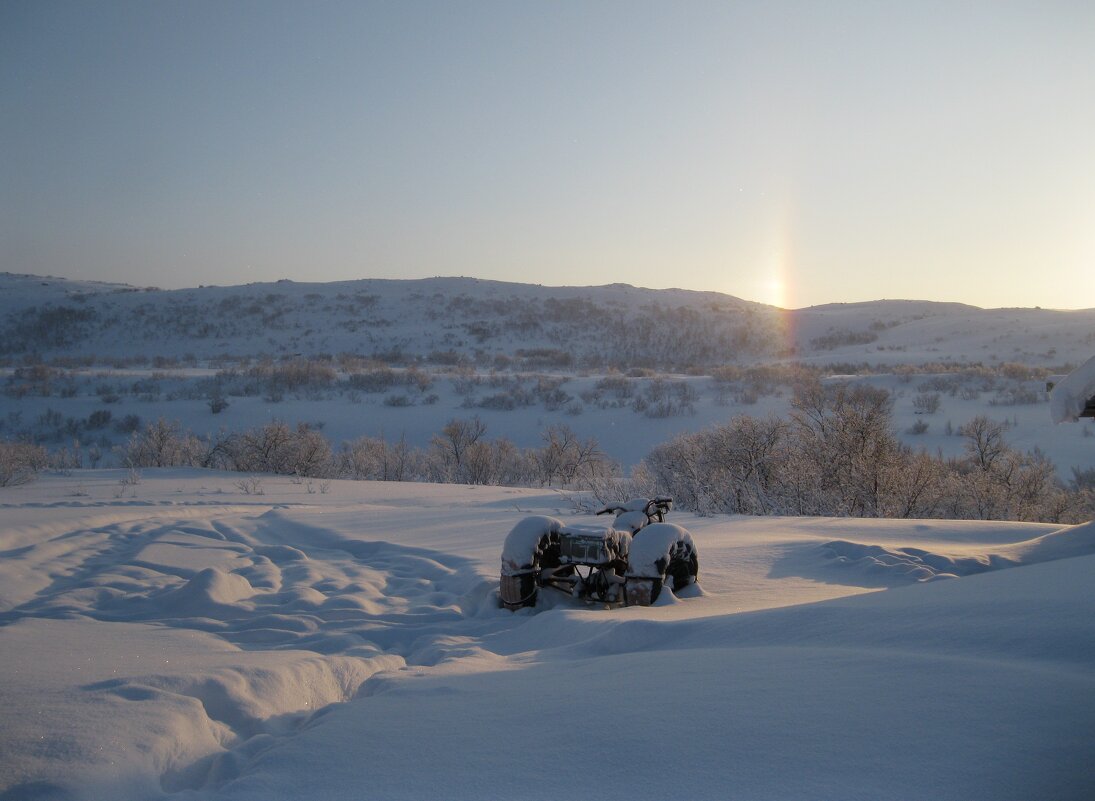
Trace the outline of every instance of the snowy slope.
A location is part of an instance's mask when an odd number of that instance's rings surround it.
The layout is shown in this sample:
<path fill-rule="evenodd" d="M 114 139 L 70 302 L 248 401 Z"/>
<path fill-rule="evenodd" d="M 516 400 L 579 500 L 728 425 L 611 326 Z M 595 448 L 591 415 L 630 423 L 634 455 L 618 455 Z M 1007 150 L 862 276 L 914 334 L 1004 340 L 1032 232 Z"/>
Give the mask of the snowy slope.
<path fill-rule="evenodd" d="M 524 514 L 545 513 L 575 519 L 558 494 L 497 488 L 336 482 L 322 486 L 263 478 L 263 495 L 244 493 L 230 474 L 151 470 L 134 486 L 118 471 L 83 471 L 0 493 L 0 798 L 225 799 L 546 799 L 583 791 L 610 798 L 789 799 L 1084 799 L 1095 795 L 1090 730 L 1095 720 L 1095 535 L 1092 528 L 980 522 L 705 518 L 674 515 L 694 535 L 701 557 L 701 592 L 651 608 L 597 609 L 552 594 L 538 608 L 511 615 L 493 604 L 501 541 Z"/>
<path fill-rule="evenodd" d="M 931 362 L 985 363 L 1010 362 L 1048 366 L 1061 363 L 1083 361 L 1095 347 L 1095 310 L 983 309 L 963 304 L 920 301 L 889 300 L 864 303 L 838 304 L 803 309 L 792 313 L 798 357 L 822 364 L 843 359 L 856 363 L 881 364 L 917 364 Z M 835 344 L 858 337 L 866 341 Z"/>

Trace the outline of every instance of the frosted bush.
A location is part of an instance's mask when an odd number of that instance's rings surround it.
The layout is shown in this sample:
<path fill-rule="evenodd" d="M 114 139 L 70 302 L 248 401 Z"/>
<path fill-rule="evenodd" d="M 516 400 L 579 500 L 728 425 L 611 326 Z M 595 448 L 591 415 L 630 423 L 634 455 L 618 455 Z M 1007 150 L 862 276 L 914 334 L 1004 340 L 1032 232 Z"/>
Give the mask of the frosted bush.
<path fill-rule="evenodd" d="M 40 446 L 28 443 L 0 440 L 0 487 L 21 485 L 33 480 L 37 473 L 46 467 L 48 463 L 48 455 L 45 449 Z"/>
<path fill-rule="evenodd" d="M 913 407 L 916 414 L 934 414 L 939 410 L 941 403 L 941 399 L 938 393 L 922 392 L 913 398 Z"/>

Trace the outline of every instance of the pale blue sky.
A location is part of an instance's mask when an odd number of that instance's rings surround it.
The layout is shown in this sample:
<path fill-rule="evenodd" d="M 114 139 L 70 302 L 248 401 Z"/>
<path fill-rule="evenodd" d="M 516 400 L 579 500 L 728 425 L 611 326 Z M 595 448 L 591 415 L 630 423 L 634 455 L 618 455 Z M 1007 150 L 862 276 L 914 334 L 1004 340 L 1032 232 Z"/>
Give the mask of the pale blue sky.
<path fill-rule="evenodd" d="M 1 0 L 0 5 L 0 270 L 173 287 L 287 278 L 298 280 L 462 275 L 550 284 L 629 283 L 714 290 L 788 306 L 902 296 L 982 304 L 1095 307 L 1095 3 L 859 2 L 734 3 L 730 2 L 66 2 Z"/>

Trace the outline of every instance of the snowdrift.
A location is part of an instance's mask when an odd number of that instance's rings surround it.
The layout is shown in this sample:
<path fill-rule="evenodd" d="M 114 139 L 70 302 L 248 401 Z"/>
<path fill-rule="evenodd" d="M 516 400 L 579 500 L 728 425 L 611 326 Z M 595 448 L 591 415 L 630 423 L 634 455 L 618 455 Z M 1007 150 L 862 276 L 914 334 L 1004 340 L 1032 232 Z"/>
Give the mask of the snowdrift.
<path fill-rule="evenodd" d="M 822 558 L 831 559 L 833 563 L 856 574 L 856 580 L 864 582 L 866 586 L 894 586 L 903 583 L 962 577 L 999 569 L 1071 557 L 1095 554 L 1095 522 L 1072 526 L 1023 542 L 1015 543 L 995 551 L 964 555 L 960 552 L 941 553 L 914 547 L 895 547 L 836 540 L 817 546 Z"/>
<path fill-rule="evenodd" d="M 495 593 L 504 534 L 529 513 L 579 522 L 555 494 L 511 489 L 336 482 L 324 497 L 271 477 L 261 501 L 232 489 L 232 477 L 200 471 L 148 471 L 134 500 L 110 501 L 120 474 L 109 470 L 55 478 L 3 493 L 0 556 L 0 799 L 497 799 L 556 799 L 562 785 L 588 787 L 607 797 L 658 799 L 686 792 L 692 798 L 1082 799 L 1095 796 L 1090 731 L 1095 718 L 1095 528 L 998 523 L 677 517 L 697 540 L 702 590 L 654 607 L 603 609 L 546 593 L 541 606 L 515 614 L 498 608 Z"/>

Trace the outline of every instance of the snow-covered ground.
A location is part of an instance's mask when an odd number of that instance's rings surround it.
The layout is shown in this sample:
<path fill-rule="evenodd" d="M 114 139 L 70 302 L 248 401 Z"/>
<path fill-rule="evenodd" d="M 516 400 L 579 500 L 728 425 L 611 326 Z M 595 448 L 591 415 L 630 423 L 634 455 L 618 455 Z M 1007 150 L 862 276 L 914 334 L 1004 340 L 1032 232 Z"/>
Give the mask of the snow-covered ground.
<path fill-rule="evenodd" d="M 601 609 L 546 593 L 540 608 L 513 614 L 495 606 L 500 548 L 508 529 L 530 512 L 575 519 L 564 495 L 533 490 L 356 482 L 298 482 L 270 476 L 244 493 L 239 476 L 193 470 L 148 470 L 136 485 L 120 470 L 44 476 L 32 485 L 0 490 L 0 799 L 556 799 L 560 797 L 747 799 L 1087 799 L 1095 797 L 1095 592 L 1095 527 L 975 522 L 671 517 L 691 530 L 699 549 L 702 592 L 647 608 Z"/>

